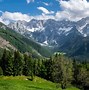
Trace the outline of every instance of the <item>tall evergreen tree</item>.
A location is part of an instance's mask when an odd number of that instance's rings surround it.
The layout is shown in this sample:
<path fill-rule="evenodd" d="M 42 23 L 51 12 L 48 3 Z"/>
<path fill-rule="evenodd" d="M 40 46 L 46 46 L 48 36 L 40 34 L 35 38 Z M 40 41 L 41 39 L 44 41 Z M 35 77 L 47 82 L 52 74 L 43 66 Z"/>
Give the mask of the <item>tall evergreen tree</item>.
<path fill-rule="evenodd" d="M 3 72 L 4 75 L 13 75 L 13 56 L 10 51 L 8 51 L 5 49 L 3 53 L 3 55 L 1 59 L 1 65 Z"/>
<path fill-rule="evenodd" d="M 47 72 L 46 70 L 47 70 L 45 66 L 45 60 L 42 60 L 42 62 L 40 66 L 40 77 L 45 78 L 46 80 Z"/>
<path fill-rule="evenodd" d="M 52 80 L 52 76 L 53 66 L 53 62 L 51 56 L 50 59 L 46 59 L 44 63 L 45 67 L 46 71 L 45 69 L 46 73 L 46 76 L 45 76 L 47 80 L 53 81 Z"/>
<path fill-rule="evenodd" d="M 33 82 L 34 76 L 34 62 L 32 58 L 30 56 L 30 73 L 31 79 Z"/>
<path fill-rule="evenodd" d="M 15 51 L 14 54 L 14 59 L 13 63 L 14 67 L 14 76 L 22 75 L 23 72 L 23 68 L 24 62 L 22 54 L 18 51 Z"/>
<path fill-rule="evenodd" d="M 28 76 L 30 75 L 31 68 L 30 67 L 31 63 L 29 62 L 31 62 L 29 56 L 26 54 L 24 54 L 24 62 L 23 71 L 23 75 Z"/>
<path fill-rule="evenodd" d="M 6 67 L 7 65 L 6 70 L 6 75 L 10 75 L 8 76 L 13 75 L 13 55 L 9 50 L 7 59 L 7 63 Z"/>
<path fill-rule="evenodd" d="M 7 58 L 7 52 L 5 48 L 4 50 L 3 55 L 1 59 L 1 66 L 3 71 L 3 75 L 6 75 L 5 69 L 6 70 Z"/>

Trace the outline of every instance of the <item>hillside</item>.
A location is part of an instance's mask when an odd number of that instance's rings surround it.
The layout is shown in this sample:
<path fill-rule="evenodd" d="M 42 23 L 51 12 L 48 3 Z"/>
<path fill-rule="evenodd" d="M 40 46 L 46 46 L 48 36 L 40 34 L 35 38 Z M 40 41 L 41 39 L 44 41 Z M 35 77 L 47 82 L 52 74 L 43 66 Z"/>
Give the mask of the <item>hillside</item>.
<path fill-rule="evenodd" d="M 12 45 L 11 45 L 9 41 L 7 41 L 1 37 L 0 38 L 0 48 L 4 48 L 7 49 L 12 48 L 10 49 L 16 50 L 16 48 Z"/>
<path fill-rule="evenodd" d="M 23 76 L 11 77 L 13 76 L 9 77 L 0 77 L 0 90 L 63 90 L 60 88 L 56 88 L 56 84 L 46 80 L 36 77 L 35 77 L 34 81 L 31 81 L 26 78 L 28 77 Z M 64 89 L 67 90 L 80 90 L 76 88 L 71 86 L 70 88 Z"/>
<path fill-rule="evenodd" d="M 23 53 L 26 52 L 30 52 L 34 57 L 41 56 L 39 57 L 43 56 L 47 56 L 50 55 L 50 52 L 45 48 L 40 45 L 31 39 L 28 39 L 21 35 L 17 33 L 3 24 L 1 22 L 0 25 L 0 36 L 3 40 L 0 41 L 2 42 L 4 40 L 5 43 L 5 39 L 7 41 L 10 47 L 12 46 L 17 49 L 21 52 Z"/>

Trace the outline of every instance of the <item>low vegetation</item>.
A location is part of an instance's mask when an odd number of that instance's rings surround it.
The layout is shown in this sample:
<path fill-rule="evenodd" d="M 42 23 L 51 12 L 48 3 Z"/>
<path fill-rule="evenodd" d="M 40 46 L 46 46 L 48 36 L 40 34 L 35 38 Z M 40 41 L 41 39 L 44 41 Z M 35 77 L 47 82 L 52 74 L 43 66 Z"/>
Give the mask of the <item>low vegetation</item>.
<path fill-rule="evenodd" d="M 63 54 L 57 53 L 53 55 L 53 56 L 48 59 L 47 58 L 39 59 L 34 58 L 30 55 L 28 53 L 22 54 L 18 51 L 16 51 L 13 53 L 9 52 L 11 51 L 4 50 L 2 57 L 0 61 L 0 75 L 2 76 L 1 80 L 5 80 L 6 78 L 6 81 L 3 81 L 5 82 L 7 81 L 9 84 L 9 80 L 14 83 L 17 81 L 14 82 L 15 78 L 15 76 L 17 80 L 22 79 L 18 76 L 23 76 L 23 78 L 22 80 L 26 80 L 22 82 L 25 83 L 27 79 L 27 82 L 31 83 L 31 80 L 35 87 L 40 85 L 40 79 L 41 78 L 47 79 L 44 81 L 49 80 L 46 82 L 50 82 L 52 86 L 46 83 L 44 84 L 43 82 L 43 88 L 46 90 L 45 88 L 48 88 L 48 89 L 49 90 L 55 86 L 57 88 L 58 88 L 57 90 L 65 89 L 72 90 L 68 88 L 72 87 L 71 86 L 71 85 L 79 88 L 82 89 L 86 90 L 86 88 L 89 88 L 89 63 L 85 61 L 83 62 L 78 62 L 67 57 Z M 39 79 L 34 77 L 36 77 L 36 76 L 40 77 Z M 6 76 L 12 76 L 10 78 Z M 38 82 L 36 83 L 34 85 L 34 82 Z M 44 86 L 46 85 L 49 85 L 49 86 Z M 32 89 L 30 90 L 34 90 L 36 89 Z M 20 84 L 19 82 L 18 86 Z M 36 84 L 38 84 L 39 82 L 39 85 Z M 21 82 L 23 81 L 19 81 Z M 57 89 L 53 89 L 55 90 Z M 74 90 L 76 90 L 75 88 Z M 3 77 L 4 76 L 6 77 Z"/>
<path fill-rule="evenodd" d="M 7 77 L 9 76 L 3 76 L 5 77 L 0 77 L 0 90 L 63 90 L 61 88 L 57 88 L 55 83 L 53 83 L 49 81 L 45 80 L 41 78 L 35 77 L 33 81 L 28 80 L 29 77 L 23 76 L 17 76 L 15 77 L 11 76 Z M 70 86 L 72 87 L 70 87 L 65 90 L 78 90 L 80 89 Z"/>

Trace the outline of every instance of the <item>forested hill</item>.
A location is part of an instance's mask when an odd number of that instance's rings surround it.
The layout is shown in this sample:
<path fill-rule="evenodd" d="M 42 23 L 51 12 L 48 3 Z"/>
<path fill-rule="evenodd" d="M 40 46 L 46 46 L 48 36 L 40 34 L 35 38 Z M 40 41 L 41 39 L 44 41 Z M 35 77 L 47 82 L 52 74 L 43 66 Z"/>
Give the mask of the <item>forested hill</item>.
<path fill-rule="evenodd" d="M 1 48 L 16 49 L 23 53 L 25 52 L 29 52 L 35 57 L 41 56 L 39 57 L 44 56 L 46 57 L 51 55 L 50 54 L 49 50 L 48 50 L 37 43 L 31 39 L 28 39 L 21 35 L 17 33 L 13 30 L 7 27 L 7 26 L 0 22 L 0 34 L 1 40 L 0 38 L 1 42 L 0 45 L 1 45 L 2 42 L 3 40 L 7 43 L 8 42 L 8 43 L 10 47 L 9 48 L 7 44 L 6 43 L 5 47 L 3 46 L 1 46 L 0 47 Z M 14 48 L 11 48 L 12 47 Z"/>

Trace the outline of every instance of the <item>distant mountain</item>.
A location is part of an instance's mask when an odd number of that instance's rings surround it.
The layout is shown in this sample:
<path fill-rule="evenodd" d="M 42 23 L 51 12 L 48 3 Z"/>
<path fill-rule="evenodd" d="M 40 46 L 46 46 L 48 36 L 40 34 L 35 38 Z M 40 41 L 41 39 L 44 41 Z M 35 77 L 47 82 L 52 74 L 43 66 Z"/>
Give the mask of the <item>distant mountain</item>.
<path fill-rule="evenodd" d="M 76 22 L 76 26 L 78 30 L 84 37 L 89 36 L 89 17 L 87 17 L 80 20 L 81 21 Z"/>
<path fill-rule="evenodd" d="M 45 57 L 49 55 L 50 55 L 50 54 L 49 50 L 44 47 L 42 47 L 42 46 L 31 39 L 28 39 L 20 34 L 9 28 L 5 25 L 1 23 L 0 24 L 0 43 L 1 41 L 0 48 L 4 49 L 3 48 L 9 49 L 18 50 L 23 53 L 25 52 L 29 52 L 31 54 L 35 57 L 40 57 L 45 56 Z"/>
<path fill-rule="evenodd" d="M 18 21 L 14 23 L 10 23 L 8 26 L 8 27 L 13 29 L 19 33 L 27 37 L 27 38 L 31 38 L 30 37 L 37 41 L 38 42 L 42 44 L 49 45 L 54 46 L 52 45 L 57 45 L 59 42 L 59 35 L 61 38 L 61 35 L 65 35 L 63 34 L 67 35 L 67 33 L 71 30 L 75 23 L 73 22 L 63 20 L 65 21 L 56 21 L 52 19 L 46 20 L 47 21 L 39 20 L 32 19 L 30 22 L 20 21 Z"/>
<path fill-rule="evenodd" d="M 28 22 L 24 21 L 18 21 L 14 23 L 10 23 L 8 26 L 8 27 L 13 29 L 24 36 L 28 38 L 28 39 L 31 38 L 36 41 L 40 43 L 41 45 L 52 46 L 54 49 L 54 51 L 61 51 L 66 53 L 70 56 L 79 56 L 84 55 L 89 53 L 88 50 L 89 45 L 88 41 L 89 43 L 89 17 L 85 17 L 87 18 L 84 18 L 76 22 L 66 20 L 58 21 L 52 19 L 44 20 L 46 21 L 42 20 L 38 20 L 32 19 L 32 20 Z"/>

